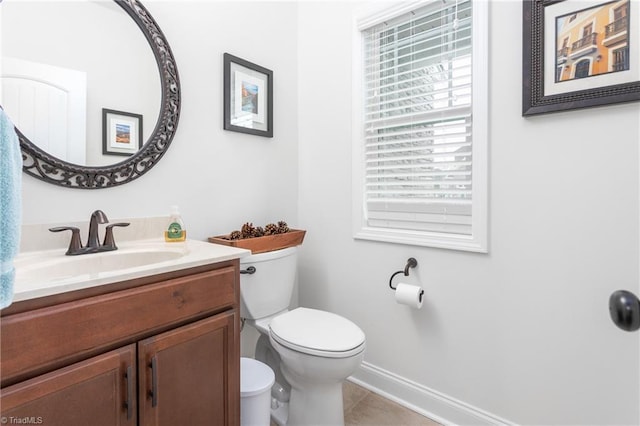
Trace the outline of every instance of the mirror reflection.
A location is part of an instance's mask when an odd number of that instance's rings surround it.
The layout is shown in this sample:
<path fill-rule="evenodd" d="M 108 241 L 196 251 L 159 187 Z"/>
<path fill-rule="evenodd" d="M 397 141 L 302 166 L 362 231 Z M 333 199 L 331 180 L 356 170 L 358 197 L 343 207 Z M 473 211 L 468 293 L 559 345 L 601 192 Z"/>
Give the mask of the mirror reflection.
<path fill-rule="evenodd" d="M 82 166 L 103 166 L 117 163 L 136 152 L 141 142 L 147 141 L 154 129 L 161 107 L 161 86 L 158 67 L 149 44 L 135 22 L 114 2 L 109 0 L 65 2 L 5 0 L 0 3 L 2 68 L 2 86 L 0 94 L 0 103 L 20 131 L 35 144 L 58 159 Z M 123 112 L 121 116 L 103 114 L 103 110 Z M 131 121 L 131 116 L 141 116 L 140 120 Z M 142 141 L 137 134 L 142 129 Z"/>

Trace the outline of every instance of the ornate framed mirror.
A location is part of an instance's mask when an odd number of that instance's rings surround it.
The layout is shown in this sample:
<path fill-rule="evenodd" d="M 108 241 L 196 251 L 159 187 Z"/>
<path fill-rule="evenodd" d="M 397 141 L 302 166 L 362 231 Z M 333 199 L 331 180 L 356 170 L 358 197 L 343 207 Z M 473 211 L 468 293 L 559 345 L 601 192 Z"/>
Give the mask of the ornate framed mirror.
<path fill-rule="evenodd" d="M 62 158 L 36 143 L 37 135 L 25 134 L 18 123 L 16 129 L 20 142 L 23 158 L 23 171 L 36 178 L 59 186 L 84 189 L 96 189 L 112 187 L 127 183 L 141 176 L 151 169 L 166 152 L 175 134 L 179 120 L 181 95 L 178 73 L 174 57 L 166 38 L 149 12 L 138 0 L 112 0 L 118 7 L 113 8 L 116 13 L 130 17 L 141 32 L 151 48 L 159 74 L 160 95 L 154 93 L 150 97 L 158 99 L 151 115 L 159 111 L 157 121 L 145 119 L 145 125 L 151 123 L 145 134 L 145 142 L 139 150 L 134 150 L 123 161 L 121 156 L 108 158 L 113 164 L 86 164 Z M 116 62 L 120 59 L 117 52 L 127 47 L 122 42 L 114 52 L 107 55 L 105 46 L 101 45 L 92 46 L 92 50 L 103 52 L 105 62 Z M 98 135 L 95 130 L 89 135 L 84 132 L 85 144 L 101 144 L 101 131 Z M 110 83 L 122 81 L 122 77 L 110 76 Z M 114 31 L 119 31 L 123 24 L 112 25 Z M 110 13 L 102 11 L 101 17 Z M 120 7 L 127 15 L 121 14 Z M 81 32 L 75 37 L 83 37 Z M 157 91 L 157 82 L 153 86 Z M 5 109 L 11 117 L 11 111 Z M 148 59 L 151 64 L 154 59 Z"/>

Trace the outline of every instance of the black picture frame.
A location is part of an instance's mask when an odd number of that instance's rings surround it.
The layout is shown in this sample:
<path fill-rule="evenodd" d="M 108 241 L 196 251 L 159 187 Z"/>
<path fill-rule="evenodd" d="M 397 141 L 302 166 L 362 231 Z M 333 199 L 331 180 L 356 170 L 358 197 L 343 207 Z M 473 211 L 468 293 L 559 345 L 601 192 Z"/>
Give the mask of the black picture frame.
<path fill-rule="evenodd" d="M 225 52 L 223 56 L 224 64 L 224 129 L 232 131 L 271 138 L 273 134 L 273 71 Z"/>
<path fill-rule="evenodd" d="M 143 147 L 143 116 L 138 114 L 102 108 L 102 151 L 103 155 L 125 156 L 131 156 L 137 153 Z M 125 131 L 120 135 L 120 127 Z"/>
<path fill-rule="evenodd" d="M 634 77 L 630 80 L 614 84 L 602 84 L 606 74 L 614 74 L 605 72 L 588 76 L 588 78 L 573 78 L 577 83 L 572 83 L 574 88 L 584 80 L 583 89 L 562 91 L 563 83 L 555 72 L 560 73 L 559 57 L 564 48 L 558 49 L 557 20 L 561 15 L 554 17 L 552 12 L 545 19 L 545 12 L 563 3 L 562 8 L 575 7 L 576 15 L 586 6 L 581 6 L 579 2 L 565 2 L 565 0 L 523 0 L 523 76 L 522 115 L 527 116 L 634 101 L 640 100 L 640 80 Z M 637 58 L 640 54 L 640 36 L 637 30 L 640 26 L 640 22 L 632 22 L 638 15 L 636 8 L 638 2 L 628 1 L 627 20 L 634 24 L 627 26 L 626 44 L 628 53 L 627 62 L 632 54 Z M 551 53 L 545 50 L 549 50 L 550 43 L 545 38 L 545 32 L 549 34 L 549 29 L 545 30 L 545 20 L 550 17 L 556 20 L 555 28 L 551 28 L 555 36 L 553 42 L 554 49 Z M 595 7 L 603 7 L 616 1 L 604 0 Z M 545 90 L 545 81 L 549 87 L 554 87 L 554 93 Z M 640 61 L 632 59 L 632 66 L 637 68 Z M 554 81 L 549 84 L 549 65 Z M 598 38 L 596 34 L 593 39 L 597 49 Z M 597 83 L 595 77 L 600 78 L 601 82 Z M 550 53 L 554 60 L 549 62 Z M 545 69 L 545 58 L 548 62 Z M 630 68 L 634 73 L 639 72 Z"/>

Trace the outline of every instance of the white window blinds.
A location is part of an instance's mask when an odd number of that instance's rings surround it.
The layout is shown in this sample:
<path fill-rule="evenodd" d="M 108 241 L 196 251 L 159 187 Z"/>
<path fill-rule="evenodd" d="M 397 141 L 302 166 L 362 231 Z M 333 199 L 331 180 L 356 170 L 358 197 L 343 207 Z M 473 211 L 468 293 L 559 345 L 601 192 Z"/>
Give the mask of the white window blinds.
<path fill-rule="evenodd" d="M 466 236 L 473 235 L 474 163 L 472 45 L 472 2 L 468 0 L 438 0 L 362 30 L 363 62 L 363 108 L 364 146 L 361 152 L 364 157 L 363 175 L 364 226 L 368 228 Z"/>

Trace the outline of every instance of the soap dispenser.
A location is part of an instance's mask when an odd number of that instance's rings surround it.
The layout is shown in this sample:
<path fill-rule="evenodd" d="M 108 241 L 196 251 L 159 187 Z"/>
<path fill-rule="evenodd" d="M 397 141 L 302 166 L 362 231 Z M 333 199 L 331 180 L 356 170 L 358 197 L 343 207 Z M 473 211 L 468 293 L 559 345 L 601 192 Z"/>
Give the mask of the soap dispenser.
<path fill-rule="evenodd" d="M 164 232 L 165 242 L 182 242 L 186 240 L 186 230 L 179 211 L 178 206 L 172 206 L 168 225 Z"/>

